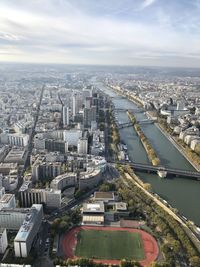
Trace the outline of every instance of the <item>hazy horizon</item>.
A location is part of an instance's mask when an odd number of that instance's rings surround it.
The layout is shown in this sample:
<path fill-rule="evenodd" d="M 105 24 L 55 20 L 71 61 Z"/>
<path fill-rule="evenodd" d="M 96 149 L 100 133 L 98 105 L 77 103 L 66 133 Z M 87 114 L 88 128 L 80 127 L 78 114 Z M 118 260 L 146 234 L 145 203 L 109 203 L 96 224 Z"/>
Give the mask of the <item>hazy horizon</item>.
<path fill-rule="evenodd" d="M 112 66 L 171 67 L 196 68 L 200 68 L 200 20 L 199 16 L 200 6 L 200 0 L 191 1 L 181 0 L 112 0 L 108 1 L 104 0 L 97 1 L 89 0 L 28 0 L 1 0 L 0 5 L 0 62 L 23 63 L 60 64 Z"/>

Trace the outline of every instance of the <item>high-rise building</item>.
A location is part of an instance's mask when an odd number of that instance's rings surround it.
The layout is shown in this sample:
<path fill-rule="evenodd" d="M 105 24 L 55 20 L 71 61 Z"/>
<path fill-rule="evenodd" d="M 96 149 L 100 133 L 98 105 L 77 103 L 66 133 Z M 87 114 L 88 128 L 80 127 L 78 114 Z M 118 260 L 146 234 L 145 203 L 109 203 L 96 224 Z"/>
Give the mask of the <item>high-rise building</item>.
<path fill-rule="evenodd" d="M 91 127 L 91 123 L 92 121 L 96 121 L 96 108 L 97 107 L 93 106 L 90 108 L 84 108 L 83 117 L 83 121 L 84 127 Z"/>
<path fill-rule="evenodd" d="M 53 208 L 60 208 L 61 206 L 61 190 L 47 189 L 49 190 L 45 190 L 45 204 L 48 206 L 46 207 Z"/>
<path fill-rule="evenodd" d="M 23 207 L 30 207 L 34 204 L 46 204 L 47 208 L 60 208 L 61 204 L 61 190 L 47 189 L 35 189 L 31 188 L 26 185 L 23 184 L 19 191 L 19 198 L 20 206 Z"/>
<path fill-rule="evenodd" d="M 0 134 L 0 142 L 3 144 L 9 144 L 15 146 L 20 146 L 24 147 L 28 145 L 29 137 L 29 135 L 27 134 L 17 134 L 19 133 L 11 134 L 7 133 L 4 133 Z"/>
<path fill-rule="evenodd" d="M 19 230 L 20 226 L 21 226 L 25 218 L 27 213 L 29 213 L 30 209 L 12 209 L 2 208 L 4 209 L 0 210 L 0 226 L 7 229 L 14 230 Z"/>
<path fill-rule="evenodd" d="M 63 154 L 68 152 L 68 143 L 62 140 L 46 139 L 45 140 L 45 149 L 49 150 L 47 151 L 53 151 L 51 152 L 57 151 L 63 153 Z"/>
<path fill-rule="evenodd" d="M 63 112 L 62 116 L 63 120 L 63 126 L 65 127 L 69 125 L 69 108 L 65 106 L 63 106 L 62 112 Z"/>
<path fill-rule="evenodd" d="M 5 228 L 0 228 L 0 254 L 4 254 L 4 252 L 5 252 L 8 245 L 7 234 L 7 232 Z"/>
<path fill-rule="evenodd" d="M 53 178 L 61 174 L 61 170 L 62 164 L 61 162 L 41 162 L 36 161 L 32 166 L 32 177 L 33 181 L 43 180 L 47 178 Z"/>
<path fill-rule="evenodd" d="M 78 112 L 78 107 L 77 98 L 77 94 L 74 94 L 72 97 L 72 111 L 73 119 L 75 117 Z"/>
<path fill-rule="evenodd" d="M 33 205 L 32 207 L 32 211 L 31 213 L 26 215 L 25 219 L 17 234 L 17 235 L 14 240 L 14 244 L 15 256 L 17 257 L 21 257 L 25 258 L 28 256 L 32 246 L 33 241 L 35 237 L 39 230 L 42 221 L 43 215 L 43 209 L 42 205 Z"/>
<path fill-rule="evenodd" d="M 78 139 L 81 137 L 82 137 L 82 132 L 81 130 L 77 130 L 73 129 L 71 130 L 65 130 L 63 133 L 63 137 L 64 141 L 68 142 L 68 145 L 73 146 L 77 146 Z"/>
<path fill-rule="evenodd" d="M 77 150 L 78 154 L 87 154 L 88 152 L 88 139 L 86 138 L 80 138 L 78 141 Z"/>

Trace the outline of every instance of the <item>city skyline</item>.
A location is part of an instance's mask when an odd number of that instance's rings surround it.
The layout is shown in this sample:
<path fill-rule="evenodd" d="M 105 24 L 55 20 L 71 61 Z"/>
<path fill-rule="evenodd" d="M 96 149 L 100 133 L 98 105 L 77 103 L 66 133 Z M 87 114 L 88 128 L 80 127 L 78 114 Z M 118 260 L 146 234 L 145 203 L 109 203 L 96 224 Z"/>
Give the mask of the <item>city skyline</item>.
<path fill-rule="evenodd" d="M 12 0 L 7 1 L 2 0 L 0 4 L 0 62 L 9 62 L 48 63 L 83 64 L 110 65 L 174 66 L 175 67 L 200 67 L 200 52 L 199 47 L 200 43 L 199 26 L 200 22 L 198 13 L 200 9 L 200 1 L 166 1 L 162 0 L 108 1 L 74 0 L 76 1 L 61 0 L 57 1 L 53 0 L 32 1 L 18 0 L 20 1 Z"/>

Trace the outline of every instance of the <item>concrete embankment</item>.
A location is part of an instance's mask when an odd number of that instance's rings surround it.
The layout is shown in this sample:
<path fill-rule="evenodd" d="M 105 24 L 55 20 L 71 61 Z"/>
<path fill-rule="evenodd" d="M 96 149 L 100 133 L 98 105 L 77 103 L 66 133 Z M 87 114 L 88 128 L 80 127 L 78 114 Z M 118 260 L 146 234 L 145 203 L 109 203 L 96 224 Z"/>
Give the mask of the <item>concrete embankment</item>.
<path fill-rule="evenodd" d="M 178 150 L 185 158 L 188 162 L 189 161 L 192 166 L 198 171 L 200 171 L 200 167 L 196 164 L 190 160 L 190 159 L 185 152 L 181 146 L 177 144 L 176 140 L 174 140 L 174 139 L 170 134 L 166 133 L 164 129 L 157 123 L 155 123 L 155 125 L 165 136 Z"/>
<path fill-rule="evenodd" d="M 149 197 L 159 206 L 171 216 L 177 221 L 180 223 L 183 229 L 194 245 L 199 253 L 200 253 L 200 241 L 198 237 L 194 235 L 194 233 L 182 219 L 170 208 L 165 205 L 161 200 L 156 197 L 150 192 L 145 189 L 138 181 L 139 179 L 140 181 L 139 177 L 135 178 L 135 174 L 134 177 L 128 173 L 124 173 L 124 174 L 127 179 L 128 180 L 132 182 L 138 187 Z"/>

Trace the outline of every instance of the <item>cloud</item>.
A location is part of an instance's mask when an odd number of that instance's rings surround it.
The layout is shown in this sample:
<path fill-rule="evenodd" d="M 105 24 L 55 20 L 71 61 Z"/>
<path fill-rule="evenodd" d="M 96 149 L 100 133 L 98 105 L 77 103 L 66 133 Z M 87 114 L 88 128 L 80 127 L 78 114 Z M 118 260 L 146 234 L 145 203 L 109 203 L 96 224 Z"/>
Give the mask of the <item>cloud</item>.
<path fill-rule="evenodd" d="M 199 20 L 198 16 L 192 8 L 183 7 L 180 3 L 164 6 L 160 0 L 154 6 L 155 0 L 144 0 L 142 5 L 143 9 L 138 9 L 141 5 L 141 0 L 112 0 L 108 1 L 104 0 L 97 1 L 87 0 L 28 0 L 9 1 L 1 0 L 0 5 L 0 23 L 1 27 L 0 36 L 0 60 L 17 61 L 23 61 L 67 63 L 96 64 L 115 64 L 126 65 L 143 64 L 158 64 L 162 65 L 167 64 L 176 65 L 177 58 L 188 58 L 188 64 L 193 57 L 191 51 L 196 55 L 200 55 Z M 187 13 L 187 22 L 183 19 Z M 180 9 L 180 13 L 174 14 Z M 153 10 L 149 11 L 150 5 Z"/>
<path fill-rule="evenodd" d="M 142 3 L 142 7 L 143 9 L 148 7 L 152 5 L 157 1 L 155 0 L 144 0 L 143 5 Z"/>

